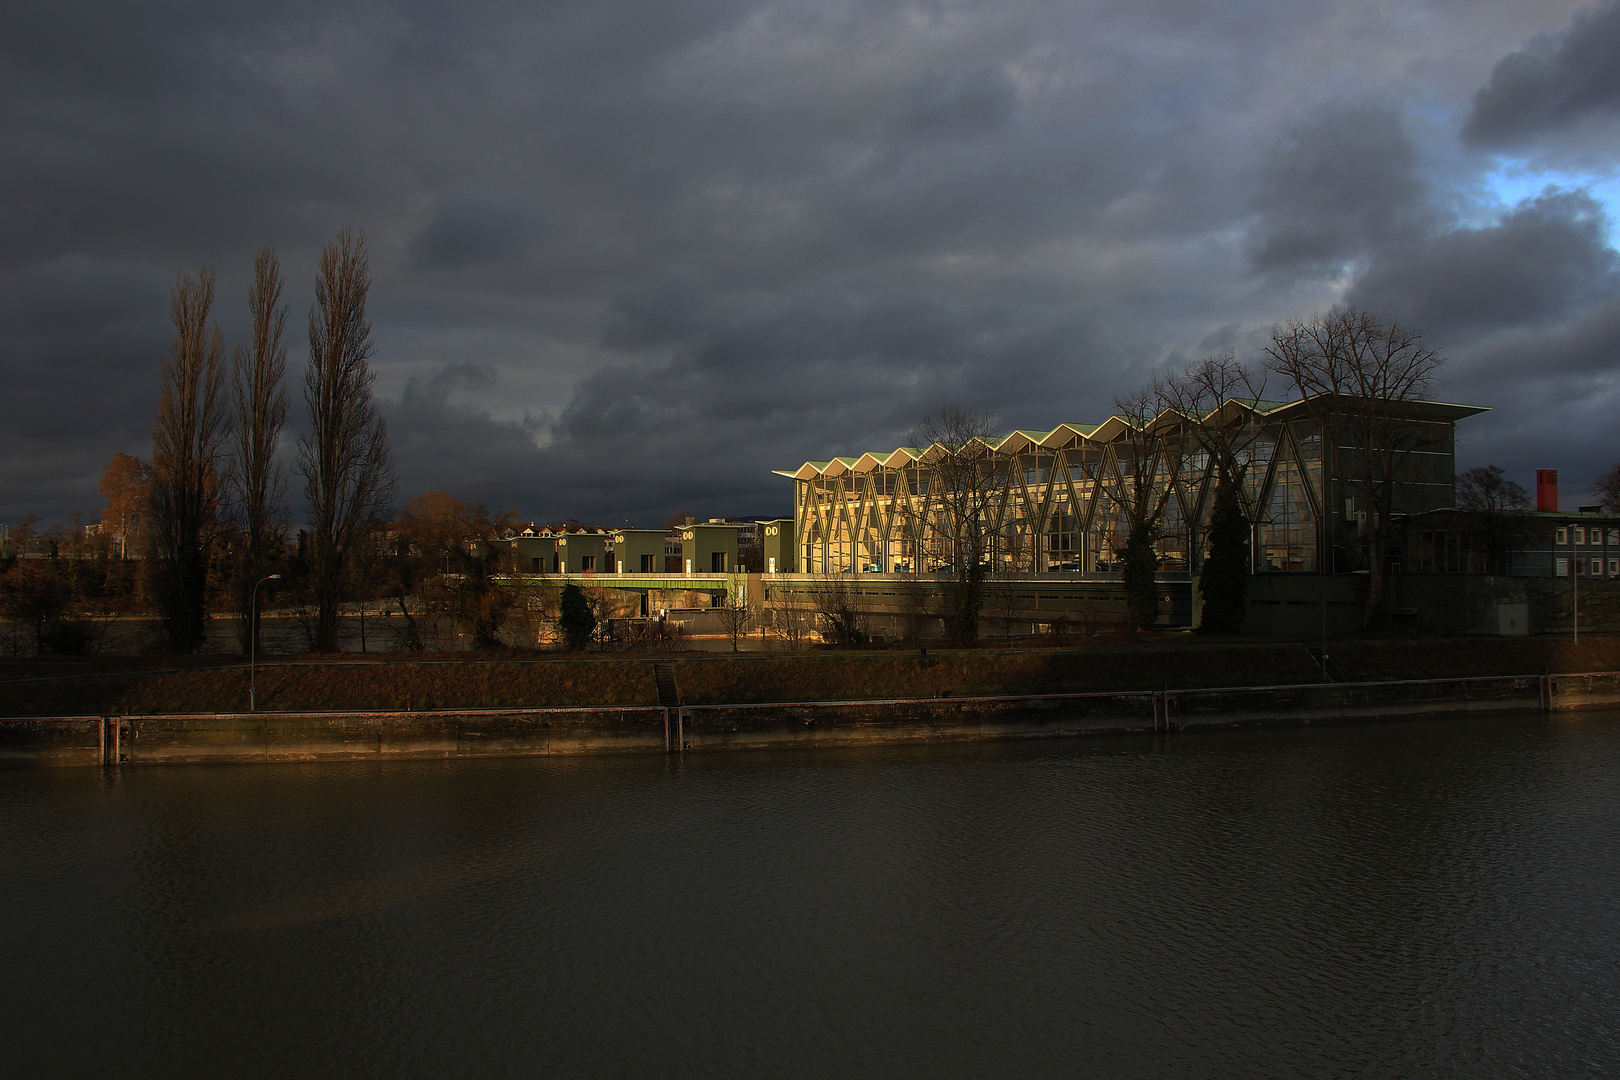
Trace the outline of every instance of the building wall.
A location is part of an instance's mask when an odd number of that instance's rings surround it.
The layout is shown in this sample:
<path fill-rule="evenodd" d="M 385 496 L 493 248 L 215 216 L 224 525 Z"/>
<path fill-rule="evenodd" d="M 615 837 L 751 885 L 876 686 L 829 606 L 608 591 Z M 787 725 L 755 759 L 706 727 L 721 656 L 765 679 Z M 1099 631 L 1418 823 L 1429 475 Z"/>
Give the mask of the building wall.
<path fill-rule="evenodd" d="M 662 574 L 666 572 L 665 559 L 666 533 L 662 530 L 626 530 L 614 534 L 613 550 L 619 573 L 635 574 L 644 573 Z"/>
<path fill-rule="evenodd" d="M 607 536 L 593 533 L 574 533 L 558 539 L 558 550 L 563 558 L 563 573 L 609 573 L 608 558 L 610 548 Z"/>
<path fill-rule="evenodd" d="M 762 523 L 762 548 L 764 563 L 760 569 L 770 573 L 796 573 L 797 565 L 794 523 L 792 519 L 776 519 Z"/>
<path fill-rule="evenodd" d="M 700 574 L 735 571 L 737 563 L 737 530 L 734 526 L 714 525 L 692 525 L 682 529 L 682 572 Z M 716 565 L 717 554 L 722 561 L 720 565 Z"/>

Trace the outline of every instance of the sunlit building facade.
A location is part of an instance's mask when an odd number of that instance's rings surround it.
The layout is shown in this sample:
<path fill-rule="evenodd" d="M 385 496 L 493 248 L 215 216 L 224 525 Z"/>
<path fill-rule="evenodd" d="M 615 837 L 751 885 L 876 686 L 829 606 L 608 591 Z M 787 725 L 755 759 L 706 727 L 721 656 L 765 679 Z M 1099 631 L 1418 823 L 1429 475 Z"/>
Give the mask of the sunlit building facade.
<path fill-rule="evenodd" d="M 978 443 L 982 450 L 975 547 L 990 573 L 1112 575 L 1119 571 L 1131 521 L 1126 504 L 1145 490 L 1154 507 L 1160 573 L 1175 576 L 1199 571 L 1217 471 L 1195 425 L 1217 424 L 1240 474 L 1242 507 L 1253 524 L 1252 555 L 1255 572 L 1340 573 L 1371 508 L 1352 479 L 1362 474 L 1363 438 L 1343 423 L 1329 422 L 1338 446 L 1325 446 L 1322 419 L 1335 420 L 1319 401 L 1287 403 L 1232 399 L 1197 419 L 1171 411 L 1135 422 L 1115 415 L 1099 425 L 1065 424 L 1048 431 L 1019 430 Z M 782 474 L 795 481 L 795 534 L 798 572 L 923 575 L 950 572 L 961 545 L 953 540 L 951 496 L 941 491 L 940 457 L 949 451 L 937 444 L 806 463 Z M 1395 466 L 1394 513 L 1411 514 L 1453 505 L 1455 423 L 1485 409 L 1438 402 L 1385 403 L 1401 446 Z"/>

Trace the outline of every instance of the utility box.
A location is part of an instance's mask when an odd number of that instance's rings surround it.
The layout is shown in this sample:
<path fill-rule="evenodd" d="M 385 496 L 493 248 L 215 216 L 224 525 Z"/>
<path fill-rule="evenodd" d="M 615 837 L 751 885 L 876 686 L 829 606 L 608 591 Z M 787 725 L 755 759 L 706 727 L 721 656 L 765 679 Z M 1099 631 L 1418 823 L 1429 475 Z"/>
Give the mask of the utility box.
<path fill-rule="evenodd" d="M 1503 636 L 1528 636 L 1530 632 L 1529 607 L 1528 602 L 1498 602 L 1497 607 L 1499 634 Z"/>
<path fill-rule="evenodd" d="M 767 573 L 795 573 L 794 519 L 780 518 L 760 522 L 762 552 L 764 565 L 760 569 Z"/>
<path fill-rule="evenodd" d="M 687 574 L 722 573 L 736 572 L 738 526 L 708 524 L 688 526 L 682 529 L 682 571 Z"/>

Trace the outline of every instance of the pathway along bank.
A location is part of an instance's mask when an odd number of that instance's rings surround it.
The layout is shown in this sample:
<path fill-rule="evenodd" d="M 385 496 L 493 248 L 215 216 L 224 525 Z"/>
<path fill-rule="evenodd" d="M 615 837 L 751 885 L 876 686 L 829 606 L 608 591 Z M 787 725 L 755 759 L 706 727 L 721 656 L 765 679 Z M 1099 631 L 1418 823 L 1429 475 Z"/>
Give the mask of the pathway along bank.
<path fill-rule="evenodd" d="M 743 704 L 424 711 L 98 716 L 0 719 L 0 767 L 72 766 L 692 752 L 721 750 L 850 746 L 1183 731 L 1195 729 L 1376 721 L 1620 706 L 1620 672 L 1152 691 Z"/>

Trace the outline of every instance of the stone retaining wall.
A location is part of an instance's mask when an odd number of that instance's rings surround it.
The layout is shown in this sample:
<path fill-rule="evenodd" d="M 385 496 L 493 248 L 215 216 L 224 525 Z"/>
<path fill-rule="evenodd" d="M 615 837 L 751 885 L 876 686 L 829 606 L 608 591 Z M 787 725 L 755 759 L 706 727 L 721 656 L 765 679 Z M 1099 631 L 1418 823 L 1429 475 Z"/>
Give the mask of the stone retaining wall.
<path fill-rule="evenodd" d="M 1180 731 L 1200 728 L 1391 720 L 1546 709 L 1620 707 L 1620 672 L 1586 674 L 1107 693 L 686 706 L 669 710 L 653 707 L 362 713 L 292 713 L 0 719 L 0 767 L 565 755 L 867 745 Z"/>

